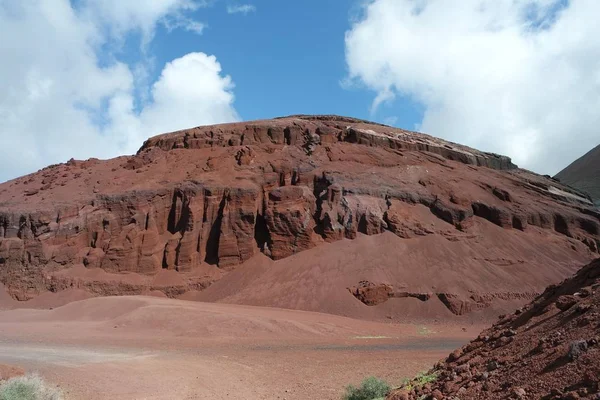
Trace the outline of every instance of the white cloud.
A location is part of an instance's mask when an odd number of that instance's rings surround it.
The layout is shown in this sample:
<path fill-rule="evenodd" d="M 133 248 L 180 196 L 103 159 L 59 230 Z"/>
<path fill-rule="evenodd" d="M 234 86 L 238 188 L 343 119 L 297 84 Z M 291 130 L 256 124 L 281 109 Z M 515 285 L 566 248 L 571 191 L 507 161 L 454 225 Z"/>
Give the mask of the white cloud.
<path fill-rule="evenodd" d="M 394 126 L 396 125 L 398 121 L 398 117 L 396 116 L 390 116 L 383 119 L 383 123 L 390 126 Z"/>
<path fill-rule="evenodd" d="M 239 120 L 233 105 L 233 84 L 230 77 L 224 75 L 215 57 L 200 53 L 192 53 L 167 63 L 156 82 L 150 82 L 144 63 L 131 66 L 119 61 L 113 54 L 100 53 L 100 47 L 110 43 L 112 35 L 124 35 L 136 28 L 152 38 L 156 24 L 190 8 L 192 2 L 172 0 L 152 0 L 139 16 L 135 10 L 124 6 L 127 2 L 114 2 L 123 5 L 122 14 L 94 17 L 94 8 L 74 9 L 68 0 L 43 0 L 18 2 L 0 0 L 0 62 L 0 182 L 38 169 L 52 163 L 63 162 L 73 157 L 82 159 L 92 157 L 105 158 L 134 153 L 147 137 L 163 132 L 202 124 Z"/>
<path fill-rule="evenodd" d="M 163 22 L 168 31 L 170 32 L 176 29 L 183 29 L 187 31 L 193 32 L 197 34 L 201 35 L 206 27 L 206 24 L 184 17 L 180 16 L 172 20 L 166 20 Z"/>
<path fill-rule="evenodd" d="M 426 110 L 420 126 L 422 131 L 479 148 L 512 156 L 519 165 L 543 173 L 555 173 L 600 142 L 600 25 L 596 20 L 600 12 L 600 2 L 593 0 L 572 0 L 561 9 L 562 0 L 463 0 L 459 2 L 440 0 L 370 0 L 365 6 L 364 13 L 346 34 L 346 56 L 350 79 L 360 82 L 376 92 L 374 108 L 400 94 L 423 105 Z"/>
<path fill-rule="evenodd" d="M 162 23 L 169 27 L 181 27 L 196 32 L 201 32 L 203 25 L 186 17 L 185 12 L 194 11 L 201 7 L 207 6 L 206 1 L 188 0 L 148 0 L 142 4 L 137 0 L 83 0 L 80 7 L 81 15 L 94 25 L 100 24 L 113 36 L 119 37 L 128 32 L 134 30 L 142 31 L 144 45 L 152 40 L 157 23 Z"/>
<path fill-rule="evenodd" d="M 243 4 L 241 5 L 231 5 L 227 6 L 227 12 L 230 14 L 234 14 L 238 13 L 247 14 L 251 12 L 255 12 L 257 8 L 253 5 L 249 4 Z"/>
<path fill-rule="evenodd" d="M 154 134 L 197 126 L 200 119 L 203 124 L 214 124 L 225 121 L 235 121 L 240 119 L 232 105 L 234 100 L 232 91 L 233 83 L 230 77 L 221 75 L 221 67 L 214 56 L 209 56 L 203 53 L 190 53 L 167 64 L 158 80 L 152 87 L 152 102 L 137 116 L 133 110 L 133 97 L 129 95 L 115 96 L 111 101 L 109 108 L 109 114 L 113 116 L 114 128 L 121 131 L 134 132 L 138 135 L 136 139 L 138 144 L 149 134 Z"/>

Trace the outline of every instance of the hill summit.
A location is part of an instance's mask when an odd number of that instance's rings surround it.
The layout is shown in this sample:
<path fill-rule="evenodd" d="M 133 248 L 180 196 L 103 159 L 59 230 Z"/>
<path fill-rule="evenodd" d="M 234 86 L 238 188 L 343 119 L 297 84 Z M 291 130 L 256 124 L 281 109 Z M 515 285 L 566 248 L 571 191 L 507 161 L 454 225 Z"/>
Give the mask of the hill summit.
<path fill-rule="evenodd" d="M 135 155 L 106 160 L 71 160 L 0 185 L 0 279 L 11 298 L 24 302 L 44 294 L 82 290 L 91 295 L 137 294 L 159 292 L 167 296 L 303 309 L 376 319 L 410 315 L 452 317 L 457 315 L 494 313 L 534 298 L 546 285 L 562 279 L 598 254 L 600 239 L 600 214 L 583 194 L 556 181 L 518 168 L 508 157 L 480 151 L 427 135 L 346 117 L 301 115 L 267 120 L 199 127 L 149 138 Z"/>

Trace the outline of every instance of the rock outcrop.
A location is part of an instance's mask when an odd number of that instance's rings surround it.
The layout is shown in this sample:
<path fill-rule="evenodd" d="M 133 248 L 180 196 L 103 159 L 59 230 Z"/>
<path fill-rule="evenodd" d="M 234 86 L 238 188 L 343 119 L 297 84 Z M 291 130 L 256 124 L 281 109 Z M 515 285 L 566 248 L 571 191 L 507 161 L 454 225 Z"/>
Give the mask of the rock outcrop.
<path fill-rule="evenodd" d="M 386 284 L 377 284 L 367 281 L 361 281 L 358 286 L 349 288 L 348 289 L 356 298 L 366 305 L 373 306 L 386 302 L 389 298 L 415 298 L 423 301 L 427 301 L 432 297 L 432 293 L 418 293 L 394 290 L 393 286 Z"/>
<path fill-rule="evenodd" d="M 431 382 L 423 384 L 422 380 L 409 381 L 389 396 L 388 400 L 413 399 L 545 399 L 551 400 L 574 399 L 597 399 L 600 392 L 600 258 L 583 268 L 573 277 L 559 284 L 548 287 L 545 292 L 529 304 L 510 315 L 502 315 L 497 323 L 480 334 L 475 340 L 452 353 L 426 374 Z"/>
<path fill-rule="evenodd" d="M 157 136 L 147 140 L 136 155 L 103 161 L 94 159 L 55 165 L 0 185 L 0 280 L 15 299 L 27 300 L 42 292 L 81 287 L 98 294 L 140 293 L 146 290 L 160 290 L 170 296 L 204 288 L 260 253 L 277 261 L 329 242 L 390 232 L 406 240 L 439 234 L 452 242 L 475 236 L 473 220 L 486 220 L 501 228 L 536 235 L 540 232 L 549 232 L 589 259 L 598 251 L 600 240 L 600 214 L 582 194 L 555 181 L 517 168 L 508 157 L 479 151 L 425 135 L 345 117 L 329 116 L 294 116 L 279 119 L 200 127 Z M 110 283 L 76 279 L 67 271 L 80 266 L 110 275 Z M 458 306 L 456 297 L 435 293 L 458 314 L 479 302 L 475 299 Z M 166 273 L 170 282 L 161 281 Z"/>

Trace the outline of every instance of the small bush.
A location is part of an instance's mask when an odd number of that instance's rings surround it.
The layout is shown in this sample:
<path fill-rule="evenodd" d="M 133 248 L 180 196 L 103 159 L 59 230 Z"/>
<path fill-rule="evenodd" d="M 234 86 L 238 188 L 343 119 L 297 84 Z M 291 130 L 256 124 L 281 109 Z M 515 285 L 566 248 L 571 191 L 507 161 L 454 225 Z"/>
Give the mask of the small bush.
<path fill-rule="evenodd" d="M 47 384 L 43 379 L 36 375 L 27 375 L 24 376 L 12 378 L 4 382 L 0 383 L 0 400 L 63 400 L 63 396 L 60 390 L 56 388 L 50 387 Z"/>
<path fill-rule="evenodd" d="M 346 389 L 346 392 L 342 400 L 377 400 L 384 399 L 389 393 L 391 389 L 388 383 L 375 377 L 369 377 L 364 379 L 360 387 L 356 387 L 350 384 Z"/>
<path fill-rule="evenodd" d="M 418 388 L 424 386 L 425 384 L 434 382 L 438 379 L 437 373 L 433 372 L 433 373 L 422 372 L 412 379 L 407 379 L 403 381 L 401 387 L 407 390 L 411 390 L 414 388 Z"/>

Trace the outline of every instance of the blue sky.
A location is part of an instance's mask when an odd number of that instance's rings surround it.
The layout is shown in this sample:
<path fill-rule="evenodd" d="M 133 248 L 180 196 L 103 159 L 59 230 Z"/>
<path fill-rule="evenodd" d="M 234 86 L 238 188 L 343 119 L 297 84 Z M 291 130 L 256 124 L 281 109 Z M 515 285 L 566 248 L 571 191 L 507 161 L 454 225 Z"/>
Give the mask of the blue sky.
<path fill-rule="evenodd" d="M 142 8 L 138 0 L 0 0 L 0 135 L 0 182 L 70 159 L 105 158 L 134 153 L 146 138 L 160 133 L 207 124 L 276 117 L 293 114 L 338 114 L 371 120 L 426 133 L 483 150 L 508 155 L 520 166 L 544 174 L 554 174 L 600 142 L 600 26 L 595 19 L 600 13 L 598 0 L 381 0 L 306 0 L 301 2 L 265 0 L 147 0 Z"/>
<path fill-rule="evenodd" d="M 156 58 L 156 63 L 159 67 L 168 61 L 195 51 L 216 55 L 226 74 L 231 75 L 235 83 L 235 107 L 243 120 L 261 119 L 294 114 L 331 114 L 348 115 L 382 122 L 390 117 L 397 117 L 397 125 L 412 129 L 421 117 L 418 106 L 403 98 L 394 108 L 386 107 L 373 114 L 369 113 L 374 93 L 364 87 L 343 85 L 348 73 L 345 61 L 344 34 L 350 27 L 350 20 L 360 12 L 357 0 L 306 0 L 302 2 L 259 0 L 252 3 L 257 11 L 245 13 L 227 14 L 227 4 L 240 4 L 223 2 L 194 12 L 192 18 L 206 22 L 207 26 L 200 35 L 180 30 L 170 32 L 164 27 L 160 27 L 149 50 Z M 124 51 L 135 53 L 139 50 L 134 39 Z M 158 78 L 160 69 L 154 68 L 154 78 Z"/>

